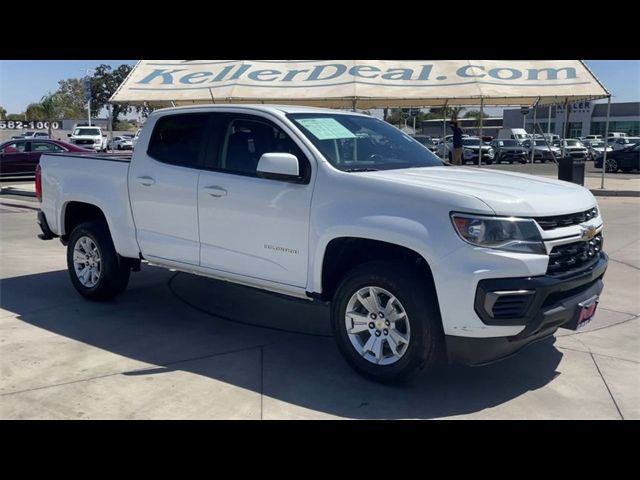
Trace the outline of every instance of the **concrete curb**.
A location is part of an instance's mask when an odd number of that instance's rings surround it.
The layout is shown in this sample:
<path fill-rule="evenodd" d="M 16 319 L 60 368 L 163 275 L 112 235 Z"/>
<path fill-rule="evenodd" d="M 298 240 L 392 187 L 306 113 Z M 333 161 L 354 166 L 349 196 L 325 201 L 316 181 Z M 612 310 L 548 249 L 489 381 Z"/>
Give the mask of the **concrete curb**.
<path fill-rule="evenodd" d="M 628 197 L 640 197 L 640 191 L 626 190 L 618 190 L 596 189 L 591 189 L 590 190 L 594 196 L 605 196 Z"/>

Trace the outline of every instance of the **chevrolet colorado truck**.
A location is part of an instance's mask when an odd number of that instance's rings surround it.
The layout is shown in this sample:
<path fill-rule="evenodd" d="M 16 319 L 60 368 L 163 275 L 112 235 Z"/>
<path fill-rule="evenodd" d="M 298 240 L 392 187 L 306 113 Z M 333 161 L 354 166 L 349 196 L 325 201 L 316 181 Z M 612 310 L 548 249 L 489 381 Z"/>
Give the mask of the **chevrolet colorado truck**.
<path fill-rule="evenodd" d="M 307 107 L 255 105 L 212 105 L 155 110 L 144 126 L 131 158 L 61 154 L 43 154 L 36 177 L 36 192 L 41 204 L 38 220 L 42 239 L 60 238 L 66 248 L 70 280 L 81 295 L 93 300 L 106 300 L 125 290 L 131 271 L 139 271 L 143 262 L 328 304 L 337 345 L 348 363 L 364 376 L 383 383 L 402 379 L 442 361 L 481 365 L 503 359 L 531 343 L 551 336 L 559 327 L 576 329 L 594 316 L 608 260 L 602 249 L 603 222 L 595 199 L 586 188 L 570 183 L 522 174 L 448 165 L 411 137 L 387 123 L 367 115 Z"/>

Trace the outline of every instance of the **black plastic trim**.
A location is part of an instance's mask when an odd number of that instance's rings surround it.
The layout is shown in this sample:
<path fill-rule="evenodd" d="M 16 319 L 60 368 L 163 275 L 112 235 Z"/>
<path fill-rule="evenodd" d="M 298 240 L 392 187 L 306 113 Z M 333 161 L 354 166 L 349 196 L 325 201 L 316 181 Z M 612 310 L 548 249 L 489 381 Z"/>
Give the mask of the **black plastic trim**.
<path fill-rule="evenodd" d="M 45 215 L 42 211 L 38 211 L 37 216 L 37 222 L 41 229 L 42 233 L 37 235 L 41 240 L 50 240 L 57 237 L 50 229 L 47 222 Z"/>

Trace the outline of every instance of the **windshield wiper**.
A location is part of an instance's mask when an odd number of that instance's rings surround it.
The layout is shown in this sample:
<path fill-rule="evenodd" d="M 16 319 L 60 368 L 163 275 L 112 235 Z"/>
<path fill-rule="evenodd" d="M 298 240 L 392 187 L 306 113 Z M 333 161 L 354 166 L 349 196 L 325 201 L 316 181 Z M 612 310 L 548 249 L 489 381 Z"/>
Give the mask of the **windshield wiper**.
<path fill-rule="evenodd" d="M 367 167 L 356 167 L 347 169 L 343 170 L 346 172 L 369 172 L 378 171 L 378 169 Z"/>

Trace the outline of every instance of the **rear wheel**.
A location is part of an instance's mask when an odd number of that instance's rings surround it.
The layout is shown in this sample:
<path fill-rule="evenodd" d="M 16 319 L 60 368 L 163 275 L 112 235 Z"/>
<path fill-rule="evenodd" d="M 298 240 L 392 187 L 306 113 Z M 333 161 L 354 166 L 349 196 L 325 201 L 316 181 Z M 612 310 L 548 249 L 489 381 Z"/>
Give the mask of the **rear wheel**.
<path fill-rule="evenodd" d="M 407 267 L 388 262 L 370 262 L 357 267 L 346 276 L 337 289 L 332 305 L 332 323 L 338 347 L 349 365 L 362 375 L 371 380 L 386 383 L 406 380 L 425 367 L 433 367 L 438 361 L 443 345 L 443 333 L 436 303 L 435 293 L 427 294 L 430 290 L 418 273 Z"/>
<path fill-rule="evenodd" d="M 618 163 L 615 159 L 611 158 L 607 158 L 606 163 L 606 167 L 605 169 L 607 172 L 614 173 L 618 171 Z"/>
<path fill-rule="evenodd" d="M 112 298 L 126 288 L 130 274 L 130 262 L 117 254 L 107 227 L 104 222 L 96 221 L 81 224 L 74 228 L 69 238 L 67 249 L 67 264 L 72 283 L 78 292 L 85 297 L 92 300 L 106 300 Z"/>

